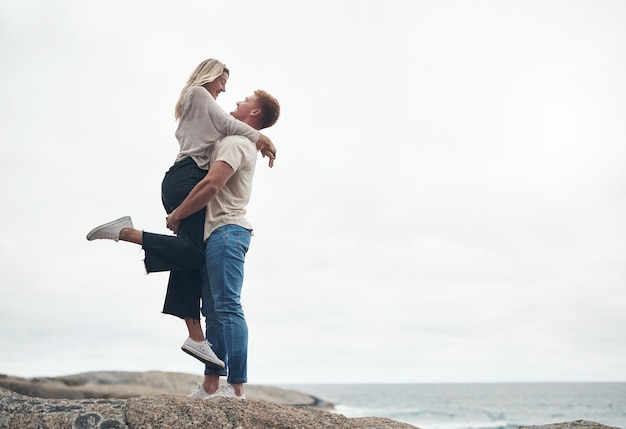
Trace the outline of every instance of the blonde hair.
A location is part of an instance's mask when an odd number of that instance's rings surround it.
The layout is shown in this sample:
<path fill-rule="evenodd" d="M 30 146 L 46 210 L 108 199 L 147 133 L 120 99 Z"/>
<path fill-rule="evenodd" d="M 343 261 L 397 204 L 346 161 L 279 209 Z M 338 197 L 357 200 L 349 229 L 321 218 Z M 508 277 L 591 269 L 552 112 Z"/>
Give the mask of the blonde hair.
<path fill-rule="evenodd" d="M 260 89 L 253 92 L 255 96 L 261 112 L 261 129 L 270 127 L 274 125 L 277 121 L 279 117 L 280 113 L 280 106 L 276 98 L 271 95 L 265 91 Z"/>
<path fill-rule="evenodd" d="M 224 73 L 230 74 L 228 68 L 222 63 L 214 59 L 207 59 L 198 65 L 189 78 L 186 85 L 182 89 L 178 100 L 175 107 L 175 119 L 180 119 L 183 108 L 184 100 L 190 88 L 194 86 L 200 86 L 213 81 Z"/>

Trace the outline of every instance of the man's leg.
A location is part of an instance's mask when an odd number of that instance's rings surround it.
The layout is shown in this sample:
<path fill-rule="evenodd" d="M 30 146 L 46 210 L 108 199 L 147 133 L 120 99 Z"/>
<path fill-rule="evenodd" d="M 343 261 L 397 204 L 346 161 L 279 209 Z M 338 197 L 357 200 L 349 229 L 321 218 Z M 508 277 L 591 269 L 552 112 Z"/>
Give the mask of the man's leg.
<path fill-rule="evenodd" d="M 216 344 L 216 354 L 218 349 L 222 348 L 225 353 L 225 361 L 228 371 L 228 381 L 233 387 L 238 396 L 243 395 L 243 384 L 247 382 L 247 364 L 248 330 L 241 303 L 241 293 L 243 282 L 245 256 L 249 247 L 251 235 L 250 230 L 234 225 L 228 225 L 219 228 L 213 232 L 207 241 L 206 252 L 206 261 L 209 287 L 212 300 L 214 316 L 220 324 L 217 332 L 220 343 Z M 209 322 L 207 318 L 207 339 L 209 334 Z M 205 317 L 211 314 L 207 311 L 202 311 Z M 219 333 L 223 333 L 223 338 L 219 338 Z"/>
<path fill-rule="evenodd" d="M 209 394 L 213 394 L 218 390 L 219 386 L 219 380 L 220 376 L 219 375 L 211 374 L 205 374 L 204 377 L 203 381 L 202 386 L 205 392 Z"/>

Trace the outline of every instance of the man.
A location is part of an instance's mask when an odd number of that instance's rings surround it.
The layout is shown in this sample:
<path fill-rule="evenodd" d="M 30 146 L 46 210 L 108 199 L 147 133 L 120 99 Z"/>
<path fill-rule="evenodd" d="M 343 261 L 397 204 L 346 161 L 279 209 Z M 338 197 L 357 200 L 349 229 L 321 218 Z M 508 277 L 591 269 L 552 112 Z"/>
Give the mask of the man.
<path fill-rule="evenodd" d="M 224 361 L 225 369 L 219 369 L 209 365 L 205 367 L 203 383 L 189 396 L 203 398 L 220 396 L 245 399 L 243 384 L 247 382 L 247 359 L 248 331 L 240 300 L 243 281 L 243 266 L 253 229 L 245 217 L 247 205 L 250 199 L 257 154 L 256 145 L 244 136 L 227 136 L 215 145 L 211 155 L 209 172 L 193 189 L 186 198 L 167 218 L 167 226 L 176 234 L 181 220 L 207 206 L 204 236 L 206 243 L 206 271 L 207 277 L 202 289 L 202 312 L 206 320 L 206 337 L 218 357 Z M 278 119 L 280 107 L 276 99 L 264 91 L 258 90 L 237 104 L 237 108 L 230 115 L 258 130 L 272 126 Z M 219 376 L 227 376 L 227 385 L 219 386 Z"/>

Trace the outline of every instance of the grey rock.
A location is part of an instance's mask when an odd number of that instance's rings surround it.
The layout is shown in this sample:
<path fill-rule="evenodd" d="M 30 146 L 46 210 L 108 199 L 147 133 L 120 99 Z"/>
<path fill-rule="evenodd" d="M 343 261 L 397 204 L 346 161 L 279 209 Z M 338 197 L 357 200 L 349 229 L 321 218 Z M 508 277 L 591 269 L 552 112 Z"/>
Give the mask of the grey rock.
<path fill-rule="evenodd" d="M 59 428 L 72 428 L 79 429 L 113 427 L 128 428 L 125 424 L 125 400 L 90 399 L 86 400 L 50 400 L 28 397 L 0 388 L 0 428 L 21 428 L 25 429 L 36 428 L 46 429 Z"/>
<path fill-rule="evenodd" d="M 583 420 L 577 420 L 575 421 L 542 425 L 526 426 L 521 426 L 516 429 L 621 429 L 600 424 L 595 422 Z"/>
<path fill-rule="evenodd" d="M 136 397 L 128 399 L 84 399 L 77 400 L 59 399 L 45 399 L 28 397 L 0 388 L 0 428 L 13 429 L 148 429 L 167 428 L 278 429 L 416 429 L 414 426 L 384 418 L 348 418 L 342 415 L 316 408 L 284 405 L 258 400 L 241 400 L 225 398 L 206 399 L 194 399 L 178 395 L 163 395 L 147 397 Z"/>
<path fill-rule="evenodd" d="M 0 375 L 0 386 L 20 394 L 34 397 L 56 399 L 65 399 L 112 398 L 127 399 L 132 397 L 168 394 L 188 395 L 202 379 L 202 376 L 183 373 L 152 371 L 143 372 L 102 371 L 55 377 L 22 378 L 4 375 Z M 246 389 L 246 396 L 250 399 L 258 399 L 280 404 L 325 407 L 333 406 L 313 396 L 293 390 L 266 386 L 247 384 Z"/>
<path fill-rule="evenodd" d="M 311 428 L 354 429 L 412 429 L 417 427 L 384 418 L 349 418 L 331 411 L 332 405 L 306 393 L 267 386 L 246 385 L 246 401 L 221 398 L 207 400 L 187 398 L 187 394 L 202 377 L 189 374 L 152 371 L 148 372 L 128 372 L 102 371 L 59 377 L 43 377 L 29 379 L 0 375 L 0 429 L 158 429 L 162 428 L 277 429 L 307 429 Z M 522 426 L 517 429 L 620 429 L 585 420 L 549 424 L 538 426 Z"/>

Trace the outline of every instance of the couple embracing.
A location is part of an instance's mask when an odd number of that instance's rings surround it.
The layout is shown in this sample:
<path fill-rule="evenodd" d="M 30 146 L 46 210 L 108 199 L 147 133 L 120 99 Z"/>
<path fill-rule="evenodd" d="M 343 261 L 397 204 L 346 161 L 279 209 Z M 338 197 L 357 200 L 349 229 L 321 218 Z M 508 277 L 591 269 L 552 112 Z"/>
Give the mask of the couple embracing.
<path fill-rule="evenodd" d="M 226 397 L 245 399 L 244 385 L 247 381 L 248 330 L 241 303 L 245 257 L 252 237 L 252 227 L 245 217 L 252 190 L 252 184 L 258 152 L 269 159 L 269 167 L 273 166 L 277 150 L 270 139 L 258 131 L 275 125 L 280 113 L 279 102 L 266 91 L 257 90 L 238 103 L 236 109 L 228 114 L 215 102 L 218 95 L 225 91 L 230 72 L 222 62 L 210 59 L 202 62 L 194 71 L 182 90 L 175 108 L 175 118 L 179 121 L 176 134 L 180 149 L 176 159 L 162 181 L 162 202 L 167 214 L 166 226 L 177 235 L 156 234 L 136 229 L 128 216 L 97 226 L 88 233 L 87 240 L 108 239 L 141 245 L 145 253 L 146 272 L 170 271 L 163 312 L 185 320 L 189 336 L 180 348 L 205 364 L 203 383 L 189 396 L 199 398 Z M 205 318 L 206 336 L 200 322 L 200 312 Z M 226 377 L 227 384 L 220 385 L 220 377 Z"/>

